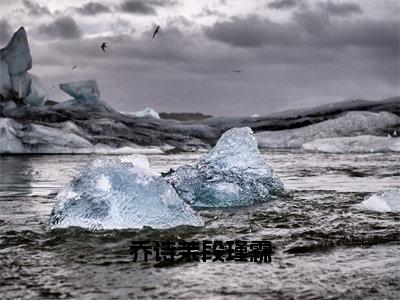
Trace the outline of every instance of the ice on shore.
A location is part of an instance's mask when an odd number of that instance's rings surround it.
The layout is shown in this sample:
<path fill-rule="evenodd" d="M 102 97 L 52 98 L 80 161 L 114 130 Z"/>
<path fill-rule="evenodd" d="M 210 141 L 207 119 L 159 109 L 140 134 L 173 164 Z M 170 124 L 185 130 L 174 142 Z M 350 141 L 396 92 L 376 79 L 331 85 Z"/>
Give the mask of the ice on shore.
<path fill-rule="evenodd" d="M 186 165 L 179 168 L 173 173 L 166 176 L 166 180 L 172 184 L 179 194 L 185 201 L 194 206 L 205 207 L 219 207 L 242 206 L 249 205 L 269 200 L 276 196 L 280 196 L 285 194 L 284 186 L 278 177 L 274 175 L 271 169 L 261 156 L 258 149 L 256 140 L 251 129 L 248 127 L 230 129 L 223 134 L 214 148 L 194 165 Z"/>
<path fill-rule="evenodd" d="M 146 158 L 133 158 L 127 157 L 120 161 L 108 159 L 96 160 L 89 165 L 56 196 L 57 201 L 48 223 L 50 228 L 65 228 L 73 226 L 81 227 L 93 230 L 104 229 L 140 228 L 147 226 L 160 229 L 173 227 L 181 225 L 204 226 L 203 220 L 193 211 L 191 207 L 180 198 L 172 187 L 161 177 L 148 168 L 149 164 Z"/>
<path fill-rule="evenodd" d="M 59 84 L 60 88 L 66 93 L 74 98 L 74 99 L 82 101 L 92 100 L 98 100 L 100 96 L 100 93 L 98 85 L 96 81 L 97 80 L 86 80 L 84 81 L 79 81 L 67 83 L 63 83 Z"/>
<path fill-rule="evenodd" d="M 371 196 L 358 205 L 358 208 L 366 210 L 370 210 L 380 212 L 400 212 L 400 189 L 393 190 L 387 191 L 379 195 L 375 194 Z"/>
<path fill-rule="evenodd" d="M 118 148 L 102 144 L 93 144 L 88 140 L 89 136 L 73 123 L 69 121 L 57 124 L 57 128 L 31 123 L 25 124 L 10 118 L 0 118 L 0 154 L 45 154 L 87 154 L 91 153 L 119 155 L 124 154 L 161 154 L 164 152 L 158 147 L 141 147 L 132 143 L 131 146 L 127 146 Z"/>
<path fill-rule="evenodd" d="M 381 112 L 377 113 L 365 111 L 351 111 L 337 118 L 310 125 L 295 129 L 275 131 L 267 131 L 256 133 L 257 140 L 260 148 L 301 148 L 303 144 L 310 142 L 317 139 L 333 138 L 338 137 L 365 135 L 373 135 L 378 131 L 400 123 L 400 117 L 394 114 L 387 112 Z"/>
<path fill-rule="evenodd" d="M 306 150 L 322 152 L 329 153 L 363 153 L 386 152 L 400 152 L 400 138 L 384 137 L 366 135 L 360 136 L 319 139 L 306 143 L 302 147 Z"/>

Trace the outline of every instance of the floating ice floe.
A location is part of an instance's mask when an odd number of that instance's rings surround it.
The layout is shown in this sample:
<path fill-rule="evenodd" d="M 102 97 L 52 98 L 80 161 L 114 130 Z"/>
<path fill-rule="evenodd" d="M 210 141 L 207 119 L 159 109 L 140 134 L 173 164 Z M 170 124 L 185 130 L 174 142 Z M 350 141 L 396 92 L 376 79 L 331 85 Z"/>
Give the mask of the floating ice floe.
<path fill-rule="evenodd" d="M 50 229 L 76 226 L 93 230 L 98 229 L 111 229 L 140 228 L 147 226 L 160 229 L 173 227 L 181 225 L 200 226 L 205 225 L 201 218 L 196 214 L 189 205 L 180 198 L 175 191 L 160 175 L 149 169 L 149 164 L 146 158 L 127 158 L 119 161 L 108 159 L 94 161 L 89 165 L 56 196 L 57 201 L 48 223 Z"/>
<path fill-rule="evenodd" d="M 382 112 L 376 113 L 364 111 L 351 111 L 337 118 L 306 126 L 297 129 L 293 129 L 276 131 L 266 131 L 255 134 L 260 148 L 301 148 L 303 144 L 310 142 L 317 139 L 333 138 L 338 137 L 366 135 L 373 135 L 382 130 L 398 124 L 400 121 L 400 117 L 392 113 L 386 112 Z"/>
<path fill-rule="evenodd" d="M 308 150 L 329 153 L 363 153 L 386 152 L 400 152 L 400 138 L 384 137 L 365 135 L 361 136 L 319 139 L 303 144 L 303 149 Z"/>
<path fill-rule="evenodd" d="M 265 201 L 285 194 L 284 186 L 278 177 L 274 175 L 271 169 L 261 156 L 258 149 L 256 140 L 251 129 L 248 127 L 230 129 L 223 134 L 214 148 L 194 165 L 186 165 L 177 169 L 174 173 L 165 176 L 166 180 L 171 183 L 182 198 L 193 206 L 206 207 L 220 207 L 243 206 Z"/>
<path fill-rule="evenodd" d="M 381 194 L 377 195 L 376 194 L 371 196 L 358 205 L 358 208 L 366 210 L 370 210 L 380 212 L 400 212 L 400 189 L 396 189 L 394 190 L 386 191 Z"/>

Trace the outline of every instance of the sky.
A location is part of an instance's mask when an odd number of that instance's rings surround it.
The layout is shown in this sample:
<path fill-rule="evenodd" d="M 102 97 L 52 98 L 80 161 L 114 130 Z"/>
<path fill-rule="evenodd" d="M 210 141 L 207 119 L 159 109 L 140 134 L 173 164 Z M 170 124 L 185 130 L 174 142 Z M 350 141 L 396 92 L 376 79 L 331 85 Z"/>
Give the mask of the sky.
<path fill-rule="evenodd" d="M 0 0 L 0 47 L 5 47 L 11 36 L 19 27 L 24 26 L 27 31 L 33 62 L 31 72 L 41 78 L 49 92 L 50 99 L 62 101 L 70 98 L 58 88 L 58 83 L 90 79 L 98 80 L 102 99 L 119 111 L 132 112 L 151 107 L 160 112 L 200 112 L 217 116 L 244 116 L 269 113 L 287 109 L 307 107 L 346 99 L 361 98 L 375 100 L 400 95 L 400 56 L 399 47 L 400 25 L 400 0 L 351 0 L 347 1 L 291 0 L 122 0 L 115 1 L 53 0 Z M 158 24 L 161 29 L 153 40 L 152 35 Z M 99 46 L 104 42 L 108 43 L 105 54 Z"/>

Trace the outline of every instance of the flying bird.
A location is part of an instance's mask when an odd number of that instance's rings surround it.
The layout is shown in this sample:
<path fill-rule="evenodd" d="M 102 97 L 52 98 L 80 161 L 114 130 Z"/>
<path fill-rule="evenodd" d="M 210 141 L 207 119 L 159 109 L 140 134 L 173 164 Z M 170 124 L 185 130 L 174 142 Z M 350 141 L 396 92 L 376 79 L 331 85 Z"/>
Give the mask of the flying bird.
<path fill-rule="evenodd" d="M 154 39 L 157 33 L 158 34 L 159 33 L 160 25 L 158 25 L 155 30 L 152 37 Z"/>
<path fill-rule="evenodd" d="M 244 71 L 237 69 L 232 71 L 235 73 L 238 74 Z"/>
<path fill-rule="evenodd" d="M 103 42 L 101 46 L 101 48 L 103 51 L 104 52 L 105 52 L 105 48 L 109 47 L 108 46 L 106 42 Z"/>
<path fill-rule="evenodd" d="M 73 70 L 77 68 L 77 65 L 74 65 L 72 68 Z"/>

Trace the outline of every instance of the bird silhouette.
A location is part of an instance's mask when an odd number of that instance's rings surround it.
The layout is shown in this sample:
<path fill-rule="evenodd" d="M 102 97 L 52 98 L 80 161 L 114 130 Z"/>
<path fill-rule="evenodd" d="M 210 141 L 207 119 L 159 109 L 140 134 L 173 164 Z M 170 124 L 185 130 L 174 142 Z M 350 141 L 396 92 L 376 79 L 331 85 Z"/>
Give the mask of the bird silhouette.
<path fill-rule="evenodd" d="M 155 30 L 152 37 L 154 39 L 157 33 L 158 35 L 160 27 L 159 25 L 158 25 Z"/>
<path fill-rule="evenodd" d="M 103 42 L 101 46 L 101 48 L 103 51 L 104 52 L 105 52 L 105 48 L 109 47 L 108 46 L 106 42 Z"/>
<path fill-rule="evenodd" d="M 73 70 L 77 68 L 77 65 L 74 65 L 72 68 Z"/>
<path fill-rule="evenodd" d="M 244 71 L 237 69 L 232 71 L 235 73 L 238 74 Z"/>

